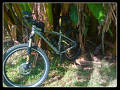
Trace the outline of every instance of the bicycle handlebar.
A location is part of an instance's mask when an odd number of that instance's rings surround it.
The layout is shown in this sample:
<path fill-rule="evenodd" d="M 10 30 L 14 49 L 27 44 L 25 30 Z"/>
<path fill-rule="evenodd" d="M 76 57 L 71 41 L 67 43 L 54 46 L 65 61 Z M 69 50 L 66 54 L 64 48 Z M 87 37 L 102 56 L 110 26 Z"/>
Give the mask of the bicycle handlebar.
<path fill-rule="evenodd" d="M 42 29 L 42 32 L 44 32 L 44 30 L 45 24 L 43 22 L 39 21 L 33 19 L 32 14 L 33 14 L 35 13 L 31 13 L 27 11 L 23 11 L 24 15 L 25 14 L 22 19 L 27 21 L 28 22 L 32 22 L 32 24 L 37 26 L 37 27 Z"/>
<path fill-rule="evenodd" d="M 27 11 L 23 11 L 22 10 L 23 14 L 31 16 L 33 14 Z"/>

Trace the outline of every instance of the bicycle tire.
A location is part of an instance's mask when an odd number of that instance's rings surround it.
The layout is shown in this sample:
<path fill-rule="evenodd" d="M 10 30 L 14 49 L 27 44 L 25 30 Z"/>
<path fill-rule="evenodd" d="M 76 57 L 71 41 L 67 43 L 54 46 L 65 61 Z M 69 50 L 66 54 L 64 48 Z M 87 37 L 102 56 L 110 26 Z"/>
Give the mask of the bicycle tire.
<path fill-rule="evenodd" d="M 27 43 L 24 44 L 20 44 L 12 47 L 5 52 L 3 56 L 3 80 L 4 84 L 8 86 L 9 87 L 35 87 L 39 86 L 44 82 L 48 75 L 49 71 L 49 62 L 48 58 L 42 49 L 38 48 L 39 47 L 34 47 L 34 46 L 30 49 L 32 49 L 37 52 L 39 53 L 37 54 L 40 54 L 43 59 L 44 64 L 45 64 L 44 68 L 45 70 L 43 72 L 42 76 L 38 78 L 40 79 L 36 81 L 38 82 L 36 82 L 31 85 L 22 85 L 16 84 L 11 81 L 10 80 L 8 77 L 7 75 L 6 77 L 6 70 L 5 72 L 6 63 L 9 57 L 17 51 L 24 49 L 27 49 L 28 45 Z"/>

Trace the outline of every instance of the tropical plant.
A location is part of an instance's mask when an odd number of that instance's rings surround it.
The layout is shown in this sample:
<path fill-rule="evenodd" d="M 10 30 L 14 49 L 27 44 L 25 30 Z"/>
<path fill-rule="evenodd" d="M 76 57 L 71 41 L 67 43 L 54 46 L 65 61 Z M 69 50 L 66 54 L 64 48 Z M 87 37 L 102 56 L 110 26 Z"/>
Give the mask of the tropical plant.
<path fill-rule="evenodd" d="M 56 3 L 58 4 L 50 3 L 4 3 L 3 6 L 4 13 L 3 16 L 4 24 L 3 22 L 4 32 L 8 33 L 12 40 L 16 41 L 16 40 L 20 42 L 24 42 L 28 39 L 29 33 L 31 29 L 31 24 L 30 24 L 27 22 L 23 22 L 22 17 L 24 15 L 23 11 L 28 11 L 35 14 L 33 17 L 34 19 L 42 21 L 45 23 L 45 29 L 47 29 L 52 30 L 52 29 L 56 30 L 56 26 L 58 27 L 57 23 L 58 25 L 59 18 L 56 16 L 60 15 L 65 16 L 69 16 L 71 21 L 72 21 L 73 27 L 78 27 L 79 37 L 78 35 L 77 41 L 79 41 L 81 47 L 84 54 L 84 49 L 86 45 L 88 40 L 88 36 L 90 33 L 90 27 L 95 27 L 96 25 L 97 29 L 92 30 L 90 37 L 94 37 L 94 35 L 98 35 L 98 37 L 101 37 L 101 40 L 99 39 L 102 49 L 103 55 L 104 53 L 104 46 L 106 43 L 105 39 L 105 35 L 108 34 L 112 38 L 116 37 L 114 33 L 116 29 L 112 30 L 113 24 L 115 28 L 117 24 L 117 16 L 116 7 L 117 7 L 116 3 L 71 3 Z M 38 36 L 34 36 L 36 37 L 36 42 L 41 48 L 41 43 L 45 45 L 42 45 L 46 47 L 46 46 L 41 40 Z M 96 19 L 96 22 L 92 24 L 93 18 Z M 117 44 L 115 39 L 113 43 Z M 67 29 L 66 29 L 62 31 L 65 32 L 66 32 Z M 48 38 L 49 39 L 49 35 L 46 35 Z M 26 39 L 25 41 L 25 36 L 27 36 Z M 96 43 L 95 41 L 92 42 Z M 27 33 L 28 35 L 25 34 Z M 78 34 L 77 32 L 76 35 Z M 92 18 L 90 17 L 94 17 Z M 89 25 L 91 24 L 91 26 Z M 55 19 L 57 20 L 54 20 Z"/>

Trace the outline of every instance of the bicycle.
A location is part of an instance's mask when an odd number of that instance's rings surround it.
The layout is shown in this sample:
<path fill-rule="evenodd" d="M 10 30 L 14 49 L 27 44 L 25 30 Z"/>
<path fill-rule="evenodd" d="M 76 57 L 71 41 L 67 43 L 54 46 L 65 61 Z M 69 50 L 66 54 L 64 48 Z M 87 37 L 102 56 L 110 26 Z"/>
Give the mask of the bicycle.
<path fill-rule="evenodd" d="M 45 52 L 40 48 L 37 47 L 39 46 L 33 46 L 32 43 L 33 38 L 35 34 L 39 35 L 56 53 L 60 55 L 60 61 L 63 54 L 71 61 L 75 59 L 79 56 L 81 51 L 77 42 L 73 40 L 72 40 L 66 36 L 62 34 L 61 30 L 61 28 L 59 32 L 52 31 L 46 30 L 44 30 L 44 23 L 39 21 L 33 20 L 32 15 L 32 14 L 26 11 L 25 10 L 25 15 L 23 18 L 23 19 L 33 23 L 32 26 L 32 30 L 29 38 L 28 43 L 24 43 L 22 44 L 16 45 L 10 48 L 4 53 L 3 58 L 3 81 L 7 86 L 14 87 L 36 87 L 40 85 L 44 82 L 48 75 L 49 69 L 50 67 L 48 58 Z M 57 48 L 50 43 L 46 38 L 44 35 L 44 33 L 48 33 L 53 34 L 59 36 L 58 45 L 57 43 L 58 48 Z M 75 48 L 77 48 L 77 52 L 72 55 L 73 53 L 70 52 Z M 60 17 L 60 20 L 62 20 L 62 17 Z"/>

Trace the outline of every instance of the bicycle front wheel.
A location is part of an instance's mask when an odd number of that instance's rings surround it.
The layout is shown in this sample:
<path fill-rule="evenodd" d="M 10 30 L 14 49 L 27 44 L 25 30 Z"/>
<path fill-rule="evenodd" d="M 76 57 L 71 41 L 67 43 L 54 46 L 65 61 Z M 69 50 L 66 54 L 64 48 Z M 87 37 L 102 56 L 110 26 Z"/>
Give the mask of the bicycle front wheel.
<path fill-rule="evenodd" d="M 36 87 L 42 84 L 45 80 L 48 74 L 49 70 L 49 61 L 45 53 L 40 48 L 36 47 L 32 47 L 31 50 L 31 54 L 30 58 L 31 60 L 31 64 L 29 68 L 27 69 L 24 67 L 28 64 L 26 63 L 27 55 L 27 46 L 29 45 L 25 44 L 19 44 L 21 45 L 17 45 L 11 48 L 7 51 L 6 51 L 4 55 L 3 66 L 3 79 L 4 83 L 8 86 L 17 87 Z"/>

